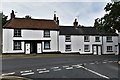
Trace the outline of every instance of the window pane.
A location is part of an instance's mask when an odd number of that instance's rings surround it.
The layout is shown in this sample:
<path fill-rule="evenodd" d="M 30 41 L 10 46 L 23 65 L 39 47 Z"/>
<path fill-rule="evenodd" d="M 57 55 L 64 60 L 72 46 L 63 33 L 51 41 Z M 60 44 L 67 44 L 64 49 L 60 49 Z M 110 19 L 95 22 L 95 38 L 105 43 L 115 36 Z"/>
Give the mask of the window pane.
<path fill-rule="evenodd" d="M 21 42 L 19 41 L 14 41 L 14 49 L 16 50 L 20 50 L 21 48 Z"/>
<path fill-rule="evenodd" d="M 50 49 L 50 42 L 44 42 L 44 48 L 46 49 Z"/>
<path fill-rule="evenodd" d="M 50 31 L 48 30 L 44 30 L 44 36 L 46 37 L 50 37 Z"/>
<path fill-rule="evenodd" d="M 20 37 L 21 35 L 21 29 L 14 29 L 14 36 L 16 37 Z"/>

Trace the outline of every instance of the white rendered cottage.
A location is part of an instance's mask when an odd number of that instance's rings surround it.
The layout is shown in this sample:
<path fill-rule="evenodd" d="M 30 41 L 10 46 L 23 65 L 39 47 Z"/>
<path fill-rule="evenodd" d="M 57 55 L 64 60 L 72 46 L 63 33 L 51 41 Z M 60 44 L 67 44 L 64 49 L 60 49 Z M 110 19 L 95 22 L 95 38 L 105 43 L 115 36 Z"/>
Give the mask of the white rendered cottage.
<path fill-rule="evenodd" d="M 58 23 L 59 25 L 59 21 L 56 17 L 56 15 L 54 15 L 54 19 L 56 20 L 39 19 L 33 19 L 17 18 L 16 19 L 15 15 L 13 10 L 11 14 L 11 18 L 7 23 L 7 24 L 3 26 L 3 53 L 27 53 L 25 54 L 35 53 L 52 52 L 57 52 L 58 50 L 58 44 L 59 28 Z"/>
<path fill-rule="evenodd" d="M 100 33 L 93 27 L 86 27 L 78 25 L 77 19 L 76 18 L 74 23 L 73 24 L 75 25 L 71 26 L 60 26 L 59 42 L 59 51 L 62 53 L 70 53 L 79 52 L 81 54 L 92 54 L 96 55 L 107 54 L 113 54 L 117 55 L 118 53 L 118 34 L 114 33 L 109 34 L 107 33 Z"/>

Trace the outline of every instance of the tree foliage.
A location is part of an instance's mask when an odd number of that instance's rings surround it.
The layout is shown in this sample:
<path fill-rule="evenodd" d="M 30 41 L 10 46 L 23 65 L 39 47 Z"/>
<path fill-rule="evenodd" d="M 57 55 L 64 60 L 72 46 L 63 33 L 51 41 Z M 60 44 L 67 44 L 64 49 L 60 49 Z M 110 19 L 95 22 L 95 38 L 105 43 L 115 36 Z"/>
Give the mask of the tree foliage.
<path fill-rule="evenodd" d="M 0 20 L 1 18 L 0 22 L 2 25 L 3 27 L 6 23 L 7 21 L 7 17 L 9 16 L 6 16 L 2 13 L 0 13 Z"/>
<path fill-rule="evenodd" d="M 27 19 L 31 19 L 31 16 L 30 15 L 26 15 L 25 18 Z"/>
<path fill-rule="evenodd" d="M 102 18 L 99 18 L 95 19 L 94 28 L 95 26 L 97 30 L 101 32 L 107 32 L 112 33 L 116 31 L 114 30 L 116 30 L 120 31 L 120 0 L 119 2 L 107 3 L 106 7 L 104 9 L 106 13 Z"/>

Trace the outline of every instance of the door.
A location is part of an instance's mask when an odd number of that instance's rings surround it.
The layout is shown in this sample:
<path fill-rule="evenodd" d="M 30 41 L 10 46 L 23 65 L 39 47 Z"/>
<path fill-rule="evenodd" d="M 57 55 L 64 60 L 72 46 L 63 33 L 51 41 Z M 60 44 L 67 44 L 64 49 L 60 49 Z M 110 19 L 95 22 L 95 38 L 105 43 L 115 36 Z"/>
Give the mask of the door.
<path fill-rule="evenodd" d="M 25 45 L 26 49 L 25 52 L 26 54 L 30 54 L 30 43 L 26 43 Z"/>
<path fill-rule="evenodd" d="M 101 52 L 101 46 L 98 46 L 98 55 L 101 55 L 102 50 Z"/>
<path fill-rule="evenodd" d="M 115 45 L 115 55 L 118 55 L 118 47 L 119 46 Z"/>
<path fill-rule="evenodd" d="M 41 53 L 41 43 L 37 43 L 37 53 Z"/>
<path fill-rule="evenodd" d="M 93 54 L 96 55 L 97 55 L 97 46 L 93 46 Z"/>

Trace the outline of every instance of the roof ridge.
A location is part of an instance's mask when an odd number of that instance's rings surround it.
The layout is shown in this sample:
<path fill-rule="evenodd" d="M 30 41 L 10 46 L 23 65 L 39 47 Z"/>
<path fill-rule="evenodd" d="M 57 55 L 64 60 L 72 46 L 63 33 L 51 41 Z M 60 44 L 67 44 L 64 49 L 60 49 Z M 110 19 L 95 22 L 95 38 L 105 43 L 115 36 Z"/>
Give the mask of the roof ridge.
<path fill-rule="evenodd" d="M 45 21 L 55 21 L 51 19 L 35 19 L 35 18 L 32 18 L 30 20 L 45 20 Z M 15 18 L 15 19 L 27 19 L 27 18 Z M 28 19 L 29 20 L 29 19 Z"/>

